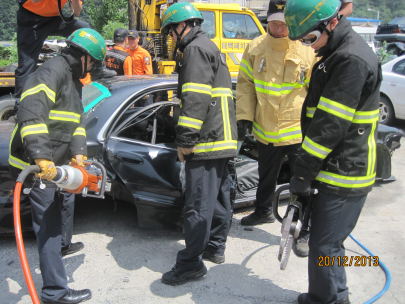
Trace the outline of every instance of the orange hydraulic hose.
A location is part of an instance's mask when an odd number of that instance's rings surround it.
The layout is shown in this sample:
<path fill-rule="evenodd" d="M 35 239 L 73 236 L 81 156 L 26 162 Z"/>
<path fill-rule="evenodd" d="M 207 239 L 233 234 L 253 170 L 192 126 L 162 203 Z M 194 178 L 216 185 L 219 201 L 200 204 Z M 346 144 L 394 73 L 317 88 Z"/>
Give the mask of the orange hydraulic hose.
<path fill-rule="evenodd" d="M 20 194 L 22 186 L 22 182 L 17 182 L 15 187 L 14 198 L 13 210 L 14 214 L 14 223 L 16 240 L 20 258 L 24 274 L 30 295 L 34 304 L 40 304 L 32 278 L 26 256 L 25 249 L 23 241 L 21 229 L 20 206 Z"/>

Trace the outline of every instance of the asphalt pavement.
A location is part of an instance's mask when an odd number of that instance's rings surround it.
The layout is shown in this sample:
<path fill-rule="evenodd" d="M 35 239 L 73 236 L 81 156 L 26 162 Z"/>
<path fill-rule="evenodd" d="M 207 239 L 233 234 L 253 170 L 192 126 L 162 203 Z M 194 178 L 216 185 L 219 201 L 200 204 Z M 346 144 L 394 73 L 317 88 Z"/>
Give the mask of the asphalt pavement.
<path fill-rule="evenodd" d="M 85 244 L 84 250 L 64 259 L 70 287 L 76 289 L 90 288 L 93 293 L 92 299 L 84 303 L 122 304 L 127 303 L 168 303 L 227 304 L 296 303 L 297 295 L 308 290 L 307 258 L 298 258 L 292 253 L 286 270 L 280 270 L 277 258 L 280 240 L 280 223 L 258 225 L 251 231 L 244 230 L 240 223 L 240 219 L 251 212 L 253 208 L 236 211 L 228 238 L 225 263 L 220 265 L 206 262 L 208 273 L 206 277 L 175 287 L 162 284 L 160 280 L 162 274 L 174 266 L 177 251 L 184 248 L 183 234 L 179 232 L 143 229 L 138 227 L 135 207 L 127 203 L 93 199 L 79 201 L 76 207 L 73 242 L 80 241 Z M 405 233 L 403 229 L 405 209 L 405 139 L 401 148 L 394 153 L 392 160 L 392 173 L 398 179 L 394 182 L 377 182 L 369 195 L 353 235 L 387 266 L 392 276 L 391 287 L 377 303 L 405 303 L 403 284 L 405 268 L 401 261 L 405 256 Z M 31 303 L 21 267 L 14 238 L 0 238 L 0 303 Z M 350 266 L 346 267 L 351 303 L 363 303 L 378 293 L 384 286 L 386 279 L 381 267 L 367 266 Z M 26 237 L 25 246 L 32 275 L 38 294 L 41 290 L 42 281 L 39 269 L 36 241 L 33 237 Z M 368 256 L 364 250 L 349 238 L 345 243 L 348 257 Z M 405 130 L 405 121 L 396 123 L 396 127 Z"/>

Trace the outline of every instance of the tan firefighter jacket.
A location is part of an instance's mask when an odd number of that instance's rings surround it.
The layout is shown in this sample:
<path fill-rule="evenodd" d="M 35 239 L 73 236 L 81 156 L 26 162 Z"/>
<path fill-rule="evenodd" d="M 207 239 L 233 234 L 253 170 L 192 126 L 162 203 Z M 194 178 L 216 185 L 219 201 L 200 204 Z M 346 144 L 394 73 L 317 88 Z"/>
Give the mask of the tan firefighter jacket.
<path fill-rule="evenodd" d="M 240 66 L 237 84 L 236 97 L 236 119 L 252 121 L 254 138 L 265 144 L 272 143 L 276 146 L 290 145 L 302 142 L 300 122 L 301 108 L 307 94 L 313 64 L 317 61 L 313 49 L 302 45 L 300 41 L 291 41 L 288 37 L 282 38 L 275 38 L 268 34 L 264 34 L 251 42 L 245 51 Z"/>

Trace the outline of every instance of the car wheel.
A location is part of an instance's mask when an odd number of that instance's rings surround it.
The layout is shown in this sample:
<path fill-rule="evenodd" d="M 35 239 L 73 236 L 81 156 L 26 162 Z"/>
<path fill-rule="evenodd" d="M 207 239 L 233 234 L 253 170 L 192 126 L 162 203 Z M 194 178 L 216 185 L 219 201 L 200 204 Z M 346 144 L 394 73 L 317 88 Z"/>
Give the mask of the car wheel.
<path fill-rule="evenodd" d="M 389 125 L 393 123 L 395 119 L 394 110 L 392 105 L 389 99 L 383 96 L 380 96 L 379 111 L 379 122 L 380 124 Z"/>
<path fill-rule="evenodd" d="M 8 95 L 0 97 L 0 121 L 7 120 L 12 116 L 14 115 L 14 111 L 15 99 Z"/>

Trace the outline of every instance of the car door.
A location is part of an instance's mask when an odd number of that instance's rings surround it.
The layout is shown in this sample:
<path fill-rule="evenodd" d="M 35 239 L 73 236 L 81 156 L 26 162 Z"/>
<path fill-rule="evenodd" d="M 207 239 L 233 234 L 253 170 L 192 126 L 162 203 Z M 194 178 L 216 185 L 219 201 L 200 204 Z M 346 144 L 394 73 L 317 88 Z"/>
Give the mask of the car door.
<path fill-rule="evenodd" d="M 385 73 L 383 81 L 393 104 L 394 110 L 397 118 L 405 119 L 405 98 L 404 100 L 405 92 L 405 59 L 395 64 L 392 69 L 391 73 Z"/>
<path fill-rule="evenodd" d="M 163 101 L 165 102 L 156 102 L 148 106 L 138 108 L 134 107 L 128 109 L 126 115 L 122 121 L 111 134 L 106 145 L 106 158 L 111 166 L 131 192 L 135 199 L 158 201 L 163 203 L 179 205 L 183 204 L 182 193 L 182 185 L 179 178 L 180 170 L 180 163 L 177 158 L 177 150 L 174 144 L 174 121 L 169 131 L 168 122 L 165 129 L 165 122 L 162 117 L 162 110 L 179 106 L 178 102 Z M 164 114 L 169 117 L 173 115 L 173 111 Z M 165 132 L 171 135 L 164 135 Z"/>

